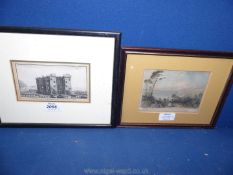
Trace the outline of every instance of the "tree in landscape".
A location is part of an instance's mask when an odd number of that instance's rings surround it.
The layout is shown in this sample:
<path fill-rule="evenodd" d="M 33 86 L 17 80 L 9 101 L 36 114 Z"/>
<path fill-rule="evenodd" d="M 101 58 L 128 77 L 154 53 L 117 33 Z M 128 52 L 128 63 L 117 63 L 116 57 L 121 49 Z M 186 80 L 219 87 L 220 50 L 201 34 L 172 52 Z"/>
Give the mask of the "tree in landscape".
<path fill-rule="evenodd" d="M 162 75 L 163 71 L 154 71 L 151 75 L 150 79 L 149 80 L 151 81 L 152 87 L 150 94 L 150 96 L 153 96 L 153 93 L 156 83 L 161 80 L 167 77 L 162 77 Z"/>
<path fill-rule="evenodd" d="M 156 100 L 155 99 L 153 96 L 153 93 L 156 83 L 161 80 L 167 77 L 162 77 L 162 75 L 163 71 L 153 71 L 149 79 L 144 80 L 145 90 L 144 94 L 142 98 L 143 102 L 147 105 L 145 106 L 151 106 L 151 104 L 154 104 Z"/>

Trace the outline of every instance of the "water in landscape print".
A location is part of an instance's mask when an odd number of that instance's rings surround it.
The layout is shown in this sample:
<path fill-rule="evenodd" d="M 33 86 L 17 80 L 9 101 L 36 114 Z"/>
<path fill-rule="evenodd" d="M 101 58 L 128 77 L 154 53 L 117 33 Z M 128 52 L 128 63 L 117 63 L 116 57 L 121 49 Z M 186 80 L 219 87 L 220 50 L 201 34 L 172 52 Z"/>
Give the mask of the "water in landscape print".
<path fill-rule="evenodd" d="M 157 70 L 145 70 L 144 75 L 142 93 L 140 105 L 140 110 L 146 111 L 165 112 L 197 112 L 199 108 L 206 86 L 208 82 L 209 76 L 209 72 L 199 71 L 179 71 Z"/>

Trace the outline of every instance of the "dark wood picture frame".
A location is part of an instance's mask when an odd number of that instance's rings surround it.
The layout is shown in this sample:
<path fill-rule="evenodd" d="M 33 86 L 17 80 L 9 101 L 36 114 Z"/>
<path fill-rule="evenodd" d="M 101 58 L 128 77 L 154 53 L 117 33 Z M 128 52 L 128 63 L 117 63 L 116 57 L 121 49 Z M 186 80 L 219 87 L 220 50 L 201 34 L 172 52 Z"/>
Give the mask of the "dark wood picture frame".
<path fill-rule="evenodd" d="M 30 34 L 49 35 L 56 36 L 60 35 L 67 36 L 79 36 L 94 37 L 109 38 L 113 38 L 114 40 L 114 47 L 113 72 L 112 83 L 111 106 L 111 113 L 110 120 L 111 120 L 110 124 L 84 124 L 62 123 L 23 123 L 15 122 L 17 123 L 12 122 L 8 123 L 3 121 L 0 115 L 0 127 L 107 127 L 107 128 L 116 126 L 117 118 L 117 101 L 118 95 L 117 90 L 119 86 L 118 82 L 119 77 L 120 55 L 121 33 L 117 32 L 103 31 L 85 30 L 69 29 L 47 28 L 22 27 L 8 26 L 0 26 L 0 33 L 25 34 Z"/>
<path fill-rule="evenodd" d="M 166 123 L 160 122 L 156 123 L 140 122 L 122 122 L 123 105 L 124 97 L 125 80 L 126 72 L 127 58 L 128 54 L 134 54 L 139 56 L 142 55 L 169 56 L 188 57 L 193 58 L 197 57 L 202 58 L 210 58 L 225 59 L 229 59 L 233 61 L 233 53 L 227 52 L 202 51 L 194 50 L 188 50 L 166 49 L 152 48 L 130 47 L 124 47 L 123 49 L 122 47 L 121 58 L 121 66 L 120 75 L 121 79 L 119 84 L 119 88 L 120 98 L 118 105 L 119 111 L 118 115 L 119 117 L 117 123 L 118 123 L 118 127 L 198 127 L 213 128 L 215 125 L 222 109 L 225 100 L 232 85 L 233 81 L 233 63 L 231 66 L 231 70 L 227 78 L 227 80 L 225 84 L 216 107 L 214 110 L 214 112 L 210 122 L 208 123 L 174 123 L 164 122 Z M 140 87 L 136 87 L 133 84 L 134 88 L 138 88 Z M 129 115 L 125 117 L 127 121 L 127 118 Z"/>

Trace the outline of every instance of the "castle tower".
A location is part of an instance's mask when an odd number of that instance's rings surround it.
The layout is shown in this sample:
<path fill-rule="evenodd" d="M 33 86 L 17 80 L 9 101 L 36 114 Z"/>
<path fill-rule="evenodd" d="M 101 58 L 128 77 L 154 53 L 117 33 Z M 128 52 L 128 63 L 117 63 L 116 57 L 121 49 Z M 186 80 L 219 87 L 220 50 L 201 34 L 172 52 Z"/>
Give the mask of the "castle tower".
<path fill-rule="evenodd" d="M 64 76 L 63 74 L 64 87 L 65 93 L 66 95 L 70 95 L 71 93 L 71 75 L 67 74 L 65 74 Z"/>
<path fill-rule="evenodd" d="M 50 94 L 57 94 L 57 88 L 56 75 L 54 74 L 50 74 L 49 78 L 50 84 Z"/>

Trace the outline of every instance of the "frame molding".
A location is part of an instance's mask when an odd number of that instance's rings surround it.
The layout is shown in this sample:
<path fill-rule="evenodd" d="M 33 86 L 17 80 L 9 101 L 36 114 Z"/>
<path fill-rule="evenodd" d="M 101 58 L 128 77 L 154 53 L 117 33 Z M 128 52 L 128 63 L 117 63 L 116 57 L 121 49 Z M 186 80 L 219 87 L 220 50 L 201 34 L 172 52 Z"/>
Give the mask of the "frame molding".
<path fill-rule="evenodd" d="M 82 36 L 103 37 L 111 37 L 115 39 L 114 57 L 113 70 L 112 95 L 111 94 L 112 97 L 111 102 L 112 100 L 111 109 L 111 121 L 110 125 L 106 124 L 83 124 L 61 123 L 2 123 L 1 119 L 1 115 L 0 118 L 0 127 L 95 127 L 104 127 L 109 128 L 116 127 L 117 123 L 116 124 L 117 118 L 117 105 L 118 93 L 117 93 L 119 85 L 118 84 L 119 75 L 118 71 L 120 70 L 120 53 L 121 37 L 121 33 L 119 32 L 104 31 L 86 30 L 71 29 L 51 28 L 47 28 L 27 27 L 5 26 L 0 26 L 0 33 L 10 33 L 31 34 L 35 34 L 56 35 L 61 35 Z"/>
<path fill-rule="evenodd" d="M 218 52 L 214 51 L 194 50 L 187 50 L 160 48 L 154 48 L 132 47 L 123 47 L 121 51 L 121 64 L 119 73 L 121 78 L 119 84 L 119 101 L 118 106 L 119 110 L 118 115 L 119 116 L 117 121 L 118 127 L 193 127 L 214 128 L 214 125 L 215 126 L 222 109 L 224 105 L 224 101 L 225 101 L 232 86 L 233 82 L 233 65 L 232 67 L 228 79 L 226 83 L 222 94 L 221 95 L 211 121 L 210 124 L 179 124 L 159 123 L 152 124 L 138 123 L 121 123 L 122 114 L 123 102 L 124 88 L 127 57 L 127 53 L 133 53 L 145 55 L 151 55 L 174 56 L 185 56 L 194 57 L 211 58 L 215 58 L 222 59 L 220 58 L 229 59 L 233 59 L 233 53 L 231 52 Z"/>

